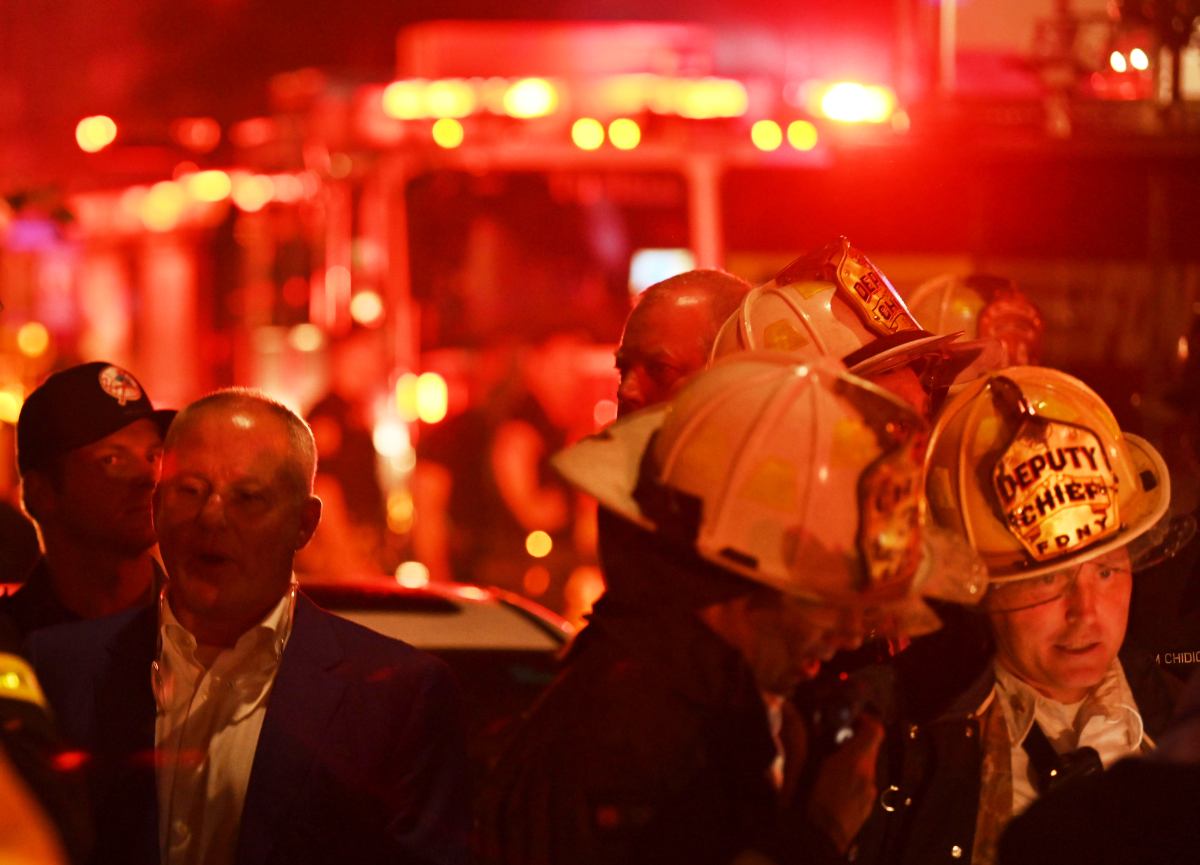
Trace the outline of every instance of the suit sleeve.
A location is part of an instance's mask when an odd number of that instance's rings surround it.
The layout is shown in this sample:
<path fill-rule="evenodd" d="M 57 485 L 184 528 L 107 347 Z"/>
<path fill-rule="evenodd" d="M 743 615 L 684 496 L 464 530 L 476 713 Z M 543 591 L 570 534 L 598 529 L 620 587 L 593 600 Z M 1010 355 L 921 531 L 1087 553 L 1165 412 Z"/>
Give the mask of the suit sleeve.
<path fill-rule="evenodd" d="M 390 760 L 394 768 L 393 813 L 388 830 L 401 852 L 403 861 L 457 865 L 468 862 L 467 841 L 470 825 L 470 814 L 463 705 L 457 681 L 443 663 L 430 659 L 406 722 L 400 731 Z"/>

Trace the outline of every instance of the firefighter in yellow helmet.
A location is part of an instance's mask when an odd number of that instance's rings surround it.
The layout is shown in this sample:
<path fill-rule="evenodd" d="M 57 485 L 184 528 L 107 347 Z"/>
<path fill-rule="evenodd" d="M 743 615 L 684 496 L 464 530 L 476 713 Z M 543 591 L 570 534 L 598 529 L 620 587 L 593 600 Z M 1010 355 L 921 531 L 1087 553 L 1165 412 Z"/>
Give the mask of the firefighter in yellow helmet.
<path fill-rule="evenodd" d="M 1133 573 L 1144 562 L 1169 504 L 1170 482 L 1164 461 L 1147 441 L 1122 431 L 1105 403 L 1082 382 L 1057 370 L 1014 366 L 968 383 L 943 409 L 932 433 L 927 456 L 926 490 L 933 522 L 966 540 L 986 565 L 989 588 L 981 607 L 993 642 L 992 656 L 973 684 L 939 705 L 916 707 L 906 698 L 943 673 L 942 660 L 929 667 L 906 667 L 900 657 L 898 690 L 902 708 L 892 753 L 880 763 L 895 770 L 880 786 L 886 789 L 862 839 L 864 861 L 919 863 L 944 860 L 991 863 L 1004 825 L 1038 796 L 1126 756 L 1146 752 L 1171 710 L 1171 688 L 1151 658 L 1118 655 L 1125 633 Z"/>
<path fill-rule="evenodd" d="M 862 718 L 852 739 L 822 762 L 807 802 L 789 798 L 804 749 L 792 750 L 800 734 L 783 701 L 796 684 L 810 678 L 835 650 L 858 645 L 870 629 L 922 632 L 937 625 L 921 595 L 933 595 L 970 602 L 982 595 L 982 578 L 964 545 L 945 544 L 925 525 L 920 466 L 926 425 L 908 405 L 827 359 L 801 366 L 785 355 L 746 352 L 698 375 L 667 404 L 637 412 L 559 455 L 555 464 L 568 480 L 601 502 L 600 545 L 608 589 L 567 656 L 566 666 L 502 757 L 484 796 L 482 833 L 484 861 L 504 863 L 728 863 L 750 851 L 780 861 L 836 861 L 847 849 L 875 799 L 874 770 L 882 727 L 873 718 Z"/>
<path fill-rule="evenodd" d="M 741 351 L 768 350 L 790 352 L 802 360 L 823 355 L 841 359 L 852 373 L 865 378 L 902 397 L 928 418 L 959 371 L 975 358 L 981 346 L 957 341 L 961 333 L 937 334 L 924 329 L 887 278 L 861 251 L 852 246 L 846 237 L 840 237 L 821 248 L 794 260 L 771 280 L 749 292 L 736 312 L 725 321 L 712 346 L 711 361 Z"/>
<path fill-rule="evenodd" d="M 971 274 L 964 276 L 949 274 L 933 278 L 917 287 L 908 299 L 908 305 L 914 315 L 930 330 L 939 334 L 962 333 L 967 340 L 983 340 L 988 349 L 982 353 L 993 369 L 1016 365 L 1036 365 L 1041 363 L 1044 331 L 1043 317 L 1036 304 L 1011 279 L 987 274 Z"/>

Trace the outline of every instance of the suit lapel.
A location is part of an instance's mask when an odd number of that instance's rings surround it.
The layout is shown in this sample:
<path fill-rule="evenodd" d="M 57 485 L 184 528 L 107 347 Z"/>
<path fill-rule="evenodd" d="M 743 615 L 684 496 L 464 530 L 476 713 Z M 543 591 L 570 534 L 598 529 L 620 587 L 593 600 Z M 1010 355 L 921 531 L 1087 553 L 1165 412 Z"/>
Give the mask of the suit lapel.
<path fill-rule="evenodd" d="M 157 862 L 159 857 L 157 796 L 154 757 L 156 708 L 151 683 L 151 664 L 154 659 L 157 623 L 156 608 L 148 606 L 119 631 L 109 647 L 110 663 L 96 692 L 96 751 L 104 770 L 99 777 L 95 791 L 103 831 L 99 837 L 113 839 L 114 845 L 124 850 L 124 855 L 111 861 Z"/>
<path fill-rule="evenodd" d="M 336 638 L 324 614 L 302 594 L 297 597 L 294 623 L 269 700 L 249 779 L 235 861 L 239 865 L 263 865 L 267 860 L 275 839 L 283 829 L 289 813 L 326 739 L 325 731 L 342 697 L 346 682 L 334 672 L 342 657 Z"/>

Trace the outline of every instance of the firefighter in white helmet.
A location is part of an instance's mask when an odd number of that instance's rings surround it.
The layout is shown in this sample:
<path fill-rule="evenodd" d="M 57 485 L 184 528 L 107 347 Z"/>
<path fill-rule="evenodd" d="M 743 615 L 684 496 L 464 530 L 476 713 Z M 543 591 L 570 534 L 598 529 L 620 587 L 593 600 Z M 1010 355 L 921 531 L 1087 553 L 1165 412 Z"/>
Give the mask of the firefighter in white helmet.
<path fill-rule="evenodd" d="M 1148 442 L 1121 431 L 1108 406 L 1082 382 L 1057 370 L 1014 366 L 969 383 L 943 409 L 931 436 L 926 467 L 929 508 L 935 523 L 967 540 L 986 566 L 990 588 L 981 606 L 995 648 L 976 681 L 943 703 L 917 707 L 911 698 L 925 682 L 943 675 L 942 665 L 907 667 L 898 659 L 901 718 L 882 765 L 891 768 L 878 807 L 862 837 L 862 861 L 921 863 L 949 860 L 990 864 L 1003 826 L 1039 795 L 1127 756 L 1145 752 L 1171 711 L 1171 688 L 1151 658 L 1118 655 L 1125 633 L 1133 574 L 1147 559 L 1168 506 L 1170 482 L 1164 461 Z"/>
<path fill-rule="evenodd" d="M 747 350 L 786 351 L 804 359 L 823 355 L 841 359 L 851 372 L 894 392 L 928 418 L 948 386 L 980 352 L 981 344 L 958 342 L 961 332 L 935 334 L 923 328 L 884 274 L 843 236 L 792 262 L 769 281 L 749 292 L 736 312 L 725 321 L 712 346 L 711 360 Z"/>
<path fill-rule="evenodd" d="M 983 591 L 982 574 L 963 545 L 948 544 L 925 526 L 921 484 L 922 419 L 904 402 L 824 359 L 806 367 L 781 354 L 742 354 L 698 375 L 667 404 L 632 414 L 559 455 L 558 470 L 601 503 L 601 554 L 609 589 L 567 656 L 566 666 L 499 762 L 484 797 L 482 833 L 484 861 L 504 863 L 728 863 L 749 850 L 778 861 L 832 861 L 844 854 L 875 800 L 874 767 L 882 731 L 876 719 L 862 718 L 852 739 L 824 761 L 806 803 L 788 800 L 806 748 L 783 698 L 837 649 L 857 646 L 869 630 L 921 632 L 938 626 L 921 595 L 973 602 Z"/>

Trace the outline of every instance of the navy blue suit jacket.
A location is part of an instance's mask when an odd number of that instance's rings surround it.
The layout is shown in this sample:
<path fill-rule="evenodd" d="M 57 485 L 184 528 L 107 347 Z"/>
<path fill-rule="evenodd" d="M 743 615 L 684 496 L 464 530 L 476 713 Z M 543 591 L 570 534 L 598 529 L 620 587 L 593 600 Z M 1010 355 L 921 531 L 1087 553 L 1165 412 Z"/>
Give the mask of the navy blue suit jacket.
<path fill-rule="evenodd" d="M 285 649 L 269 701 L 250 774 L 235 859 L 236 865 L 297 865 L 340 862 L 464 863 L 469 825 L 462 715 L 457 685 L 444 663 L 399 641 L 389 639 L 319 609 L 301 594 L 297 599 L 293 629 Z M 27 649 L 64 735 L 88 753 L 98 841 L 91 863 L 134 865 L 159 862 L 154 740 L 156 710 L 149 671 L 156 652 L 156 609 L 148 607 L 108 618 L 44 629 L 31 636 Z"/>

